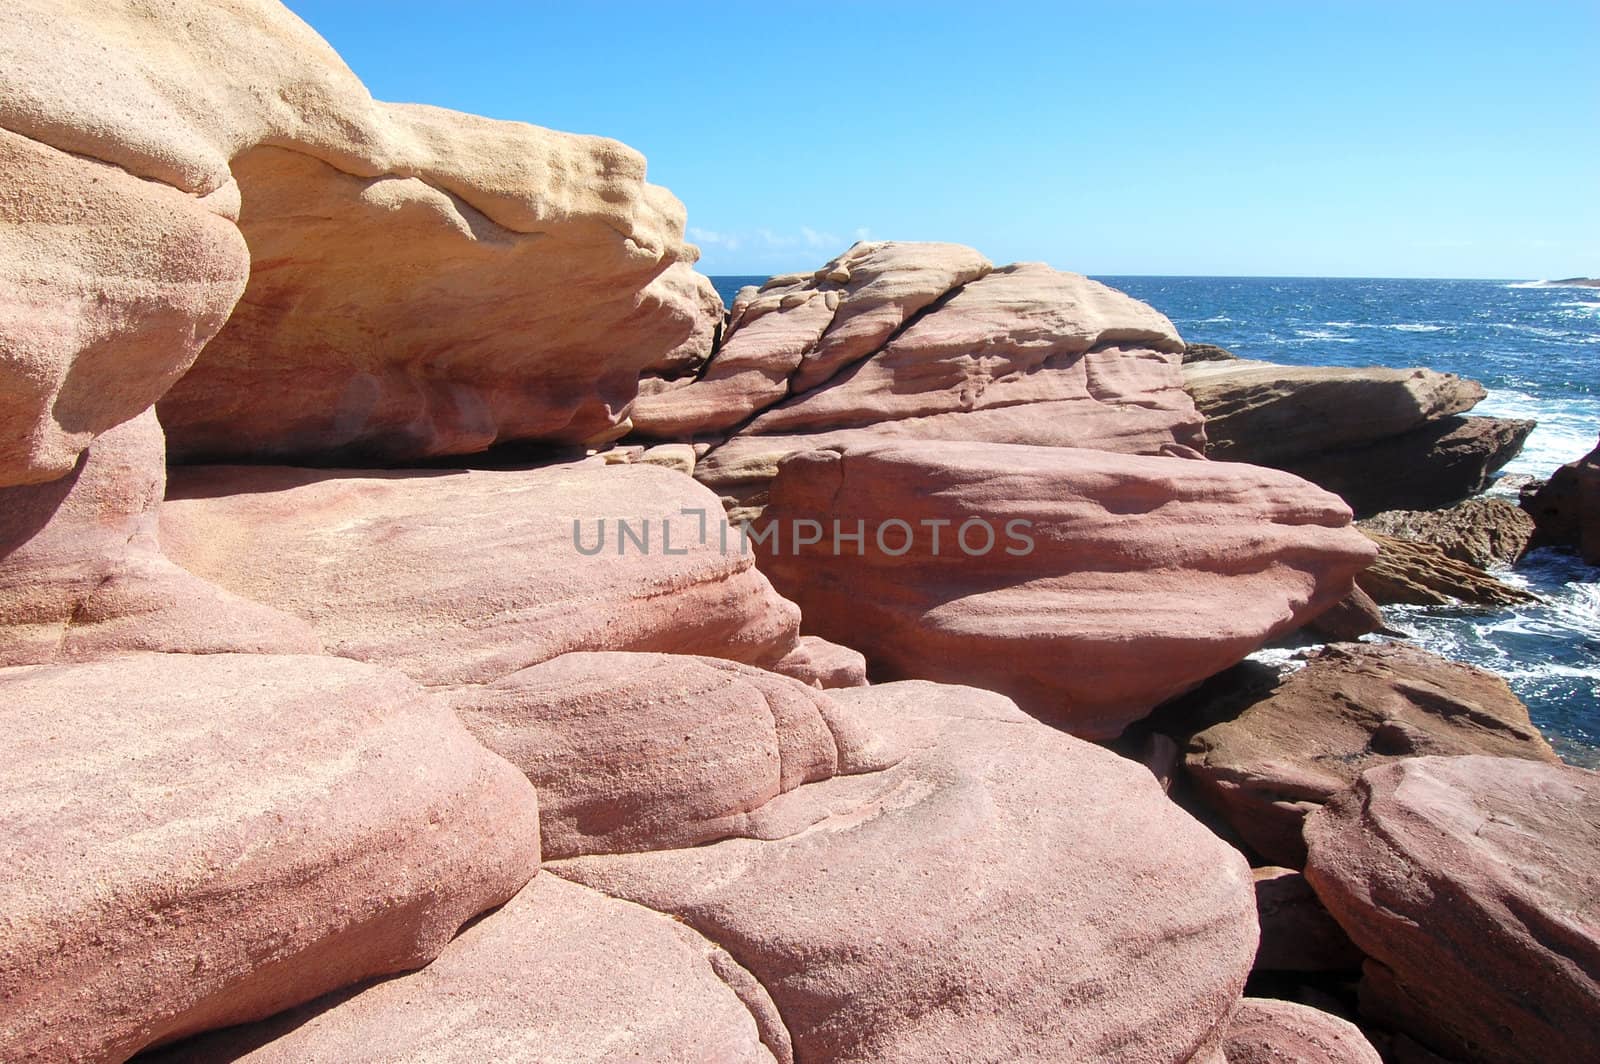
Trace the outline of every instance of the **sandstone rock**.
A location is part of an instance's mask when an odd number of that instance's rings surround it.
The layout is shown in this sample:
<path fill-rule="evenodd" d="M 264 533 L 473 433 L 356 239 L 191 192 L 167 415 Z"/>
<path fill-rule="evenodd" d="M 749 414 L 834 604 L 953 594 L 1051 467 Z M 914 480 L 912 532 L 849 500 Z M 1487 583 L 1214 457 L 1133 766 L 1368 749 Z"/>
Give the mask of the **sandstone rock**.
<path fill-rule="evenodd" d="M 1388 510 L 1441 508 L 1486 490 L 1499 469 L 1516 456 L 1535 425 L 1534 421 L 1479 417 L 1453 417 L 1431 422 L 1407 433 L 1357 448 L 1285 463 L 1285 468 L 1342 496 L 1361 517 Z"/>
<path fill-rule="evenodd" d="M 868 682 L 865 657 L 859 652 L 814 636 L 802 635 L 795 649 L 771 667 L 774 671 L 824 689 L 858 686 L 865 686 Z"/>
<path fill-rule="evenodd" d="M 635 431 L 652 437 L 683 438 L 731 429 L 782 398 L 809 390 L 877 350 L 917 314 L 952 291 L 987 274 L 992 265 L 973 249 L 949 243 L 861 242 L 811 275 L 773 278 L 738 305 L 723 344 L 702 376 L 689 387 L 640 396 L 631 414 Z"/>
<path fill-rule="evenodd" d="M 156 517 L 165 479 L 163 437 L 153 409 L 98 436 L 69 475 L 45 484 L 0 488 L 0 666 L 88 659 L 126 651 L 318 653 L 322 648 L 309 626 L 293 617 L 229 593 L 181 569 L 161 554 Z"/>
<path fill-rule="evenodd" d="M 1369 770 L 1307 822 L 1308 878 L 1329 909 L 1369 958 L 1362 986 L 1362 1012 L 1409 1034 L 1445 1056 L 1465 1061 L 1539 1062 L 1588 1059 L 1600 1036 L 1600 775 L 1578 768 L 1521 759 L 1474 756 L 1413 758 Z"/>
<path fill-rule="evenodd" d="M 70 474 L 91 439 L 145 410 L 189 367 L 243 291 L 249 263 L 244 240 L 216 205 L 88 158 L 66 154 L 3 128 L 11 87 L 0 60 L 0 171 L 8 175 L 0 194 L 0 488 L 44 482 Z M 0 38 L 14 48 L 15 35 L 40 36 L 44 22 L 24 29 L 7 24 L 17 16 L 0 12 Z"/>
<path fill-rule="evenodd" d="M 477 451 L 508 438 L 587 444 L 621 435 L 640 370 L 674 357 L 704 326 L 703 286 L 659 279 L 697 254 L 683 239 L 683 207 L 645 179 L 644 158 L 619 143 L 418 106 L 378 103 L 313 31 L 274 1 L 140 5 L 18 0 L 0 14 L 0 124 L 11 150 L 27 152 L 29 181 L 0 210 L 16 225 L 2 256 L 29 296 L 6 314 L 0 358 L 18 401 L 0 411 L 11 445 L 0 458 L 0 485 L 62 476 L 91 436 L 139 412 L 189 369 L 161 406 L 174 455 L 397 461 Z M 246 245 L 255 269 L 230 318 L 244 275 Z M 192 368 L 187 365 L 226 316 L 227 323 Z"/>
<path fill-rule="evenodd" d="M 1237 355 L 1219 346 L 1205 343 L 1185 343 L 1182 362 L 1186 364 L 1197 362 L 1220 361 L 1230 361 L 1238 359 Z"/>
<path fill-rule="evenodd" d="M 778 795 L 806 783 L 883 767 L 896 759 L 820 691 L 788 677 L 727 661 L 683 655 L 573 652 L 505 677 L 489 685 L 463 687 L 452 696 L 459 717 L 479 741 L 523 770 L 540 792 L 542 848 L 549 858 L 695 846 L 729 837 L 763 834 L 759 810 Z"/>
<path fill-rule="evenodd" d="M 695 271 L 689 264 L 680 262 L 669 267 L 651 286 L 663 290 L 658 298 L 663 305 L 694 308 L 690 336 L 680 345 L 660 356 L 643 368 L 659 382 L 697 374 L 708 361 L 721 341 L 726 313 L 721 297 L 709 278 Z"/>
<path fill-rule="evenodd" d="M 0 1055 L 10 1060 L 122 1060 L 147 1045 L 265 1016 L 364 979 L 419 967 L 442 951 L 463 921 L 513 895 L 540 867 L 534 790 L 516 770 L 475 743 L 444 706 L 395 673 L 327 657 L 174 654 L 125 656 L 97 663 L 0 669 L 0 716 L 8 742 L 8 770 L 0 780 L 0 807 L 6 826 L 0 849 L 7 871 L 0 889 Z"/>
<path fill-rule="evenodd" d="M 1470 605 L 1503 606 L 1537 601 L 1536 596 L 1506 583 L 1477 567 L 1454 559 L 1432 544 L 1366 531 L 1366 535 L 1379 547 L 1379 556 L 1372 566 L 1357 576 L 1357 584 L 1379 604 L 1446 605 L 1458 602 Z"/>
<path fill-rule="evenodd" d="M 694 448 L 686 444 L 664 444 L 645 449 L 639 458 L 640 462 L 657 465 L 674 470 L 689 476 L 693 475 L 696 459 Z"/>
<path fill-rule="evenodd" d="M 196 1039 L 156 1055 L 150 1064 L 304 1064 L 310 1062 L 381 1064 L 404 1060 L 467 1064 L 537 1064 L 642 1060 L 690 1064 L 766 1064 L 791 1060 L 781 1023 L 769 1027 L 779 1052 L 763 1046 L 755 1017 L 738 995 L 761 992 L 728 955 L 682 924 L 638 906 L 615 900 L 546 873 L 537 877 L 504 907 L 467 928 L 426 968 L 343 997 L 323 1000 L 264 1022 Z"/>
<path fill-rule="evenodd" d="M 1244 998 L 1235 1011 L 1225 1045 L 1226 1064 L 1381 1064 L 1380 1056 L 1358 1027 L 1332 1014 L 1293 1002 L 1261 998 Z"/>
<path fill-rule="evenodd" d="M 1434 419 L 1467 411 L 1487 394 L 1478 383 L 1425 369 L 1284 366 L 1260 361 L 1237 359 L 1187 363 L 1183 370 L 1184 384 L 1205 418 L 1210 457 L 1282 467 L 1290 461 L 1396 436 Z"/>
<path fill-rule="evenodd" d="M 1347 526 L 1348 512 L 1336 498 L 1282 473 L 1239 465 L 1056 448 L 917 440 L 797 455 L 785 462 L 774 485 L 765 532 L 781 537 L 760 546 L 764 572 L 800 604 L 810 630 L 858 649 L 887 677 L 919 677 L 980 685 L 1009 695 L 1030 712 L 1088 737 L 1111 737 L 1162 701 L 1227 667 L 1348 592 L 1352 574 L 1371 560 L 1371 546 Z M 798 542 L 808 520 L 822 533 L 814 545 Z M 833 529 L 850 534 L 863 527 L 861 543 L 834 538 Z"/>
<path fill-rule="evenodd" d="M 1587 456 L 1557 469 L 1547 483 L 1524 496 L 1522 507 L 1535 519 L 1537 530 L 1533 546 L 1565 546 L 1578 548 L 1581 555 L 1589 564 L 1600 565 L 1600 446 Z"/>
<path fill-rule="evenodd" d="M 1142 454 L 1195 454 L 1205 441 L 1201 420 L 1183 389 L 1177 362 L 1183 346 L 1169 321 L 1147 306 L 1082 276 L 1055 271 L 1041 264 L 1022 264 L 995 270 L 931 306 L 876 352 L 823 384 L 761 414 L 704 459 L 696 474 L 718 493 L 759 504 L 781 458 L 799 451 L 899 439 L 942 439 L 1092 448 Z"/>
<path fill-rule="evenodd" d="M 1305 630 L 1331 642 L 1355 641 L 1365 635 L 1389 631 L 1378 604 L 1361 587 L 1356 588 L 1305 624 Z"/>
<path fill-rule="evenodd" d="M 1446 509 L 1423 511 L 1390 511 L 1378 514 L 1360 523 L 1363 528 L 1390 536 L 1432 544 L 1454 559 L 1482 569 L 1492 566 L 1511 566 L 1527 551 L 1535 530 L 1533 518 L 1514 504 L 1498 499 L 1469 499 Z"/>
<path fill-rule="evenodd" d="M 1555 762 L 1557 757 L 1529 719 L 1527 709 L 1498 676 L 1396 644 L 1344 644 L 1325 648 L 1268 692 L 1240 691 L 1236 717 L 1197 733 L 1190 741 L 1185 767 L 1199 790 L 1255 850 L 1274 863 L 1299 868 L 1306 857 L 1300 830 L 1305 816 L 1354 782 L 1363 770 L 1395 759 L 1430 754 L 1481 754 Z"/>
<path fill-rule="evenodd" d="M 1246 869 L 1238 855 L 1169 803 L 1144 768 L 1027 719 L 1008 701 L 992 693 L 914 682 L 834 691 L 844 708 L 912 752 L 892 769 L 804 785 L 769 802 L 770 815 L 787 819 L 793 827 L 768 841 L 733 839 L 694 848 L 562 860 L 550 866 L 560 874 L 677 917 L 727 950 L 768 990 L 793 1039 L 795 1059 L 847 1062 L 1211 1060 L 1249 967 L 1256 937 Z"/>
<path fill-rule="evenodd" d="M 1253 869 L 1260 937 L 1254 968 L 1258 971 L 1327 972 L 1354 972 L 1360 969 L 1364 956 L 1322 905 L 1302 873 L 1284 867 L 1268 866 Z"/>
<path fill-rule="evenodd" d="M 689 477 L 647 463 L 608 467 L 596 460 L 521 470 L 436 470 L 364 473 L 268 467 L 191 467 L 174 469 L 160 519 L 170 556 L 220 586 L 308 621 L 331 653 L 396 667 L 427 685 L 487 682 L 569 651 L 609 649 L 699 653 L 764 665 L 779 662 L 797 643 L 798 610 L 778 595 L 725 528 L 718 501 Z"/>

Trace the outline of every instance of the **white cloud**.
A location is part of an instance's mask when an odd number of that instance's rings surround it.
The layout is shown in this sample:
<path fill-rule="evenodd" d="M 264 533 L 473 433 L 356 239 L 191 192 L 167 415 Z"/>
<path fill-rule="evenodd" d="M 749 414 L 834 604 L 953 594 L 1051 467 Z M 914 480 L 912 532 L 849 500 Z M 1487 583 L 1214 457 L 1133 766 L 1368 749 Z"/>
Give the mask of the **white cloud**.
<path fill-rule="evenodd" d="M 852 240 L 870 239 L 870 231 L 865 227 L 856 228 L 851 239 L 840 238 L 836 233 L 801 225 L 797 232 L 778 231 L 766 226 L 738 232 L 690 226 L 687 230 L 688 238 L 703 247 L 734 251 L 744 248 L 757 251 L 779 251 L 803 248 L 832 255 L 843 251 Z"/>

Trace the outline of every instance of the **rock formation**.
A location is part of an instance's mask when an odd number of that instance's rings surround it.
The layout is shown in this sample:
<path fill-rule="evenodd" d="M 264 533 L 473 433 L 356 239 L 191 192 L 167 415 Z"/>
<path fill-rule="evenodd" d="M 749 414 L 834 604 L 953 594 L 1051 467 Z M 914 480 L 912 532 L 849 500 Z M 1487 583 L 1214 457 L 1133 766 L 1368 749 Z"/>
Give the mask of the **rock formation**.
<path fill-rule="evenodd" d="M 1377 560 L 1356 577 L 1360 588 L 1381 605 L 1447 605 L 1457 603 L 1480 606 L 1507 606 L 1536 601 L 1535 595 L 1504 582 L 1474 565 L 1457 560 L 1432 543 L 1386 535 L 1369 530 L 1365 533 L 1379 548 Z"/>
<path fill-rule="evenodd" d="M 175 467 L 161 514 L 162 537 L 170 556 L 190 570 L 240 595 L 309 622 L 330 653 L 390 665 L 429 685 L 488 682 L 571 650 L 642 650 L 705 654 L 763 665 L 776 663 L 796 647 L 799 611 L 775 592 L 723 521 L 717 499 L 687 476 L 649 464 L 611 466 L 586 460 L 527 470 L 322 471 L 277 467 Z"/>
<path fill-rule="evenodd" d="M 1443 510 L 1383 512 L 1360 522 L 1361 527 L 1384 535 L 1432 544 L 1453 559 L 1481 569 L 1512 566 L 1526 551 L 1535 532 L 1535 521 L 1524 511 L 1504 499 L 1467 499 Z"/>
<path fill-rule="evenodd" d="M 1231 718 L 1193 735 L 1186 756 L 1186 771 L 1202 794 L 1258 853 L 1276 864 L 1300 868 L 1306 856 L 1300 830 L 1305 816 L 1353 783 L 1363 770 L 1391 760 L 1430 754 L 1484 754 L 1556 763 L 1557 757 L 1529 719 L 1527 710 L 1499 677 L 1403 645 L 1343 645 L 1327 647 L 1266 692 L 1244 686 L 1214 710 Z"/>
<path fill-rule="evenodd" d="M 910 440 L 796 455 L 784 462 L 773 486 L 761 564 L 777 587 L 800 604 L 809 630 L 861 650 L 884 675 L 972 683 L 1011 695 L 1028 711 L 1088 737 L 1111 737 L 1159 703 L 1238 661 L 1274 635 L 1294 628 L 1349 591 L 1353 574 L 1371 561 L 1371 546 L 1348 525 L 1348 510 L 1334 497 L 1280 472 L 1239 465 L 1072 449 Z M 838 537 L 858 530 L 865 532 L 857 542 Z"/>
<path fill-rule="evenodd" d="M 1298 972 L 1359 971 L 1363 956 L 1321 903 L 1301 872 L 1278 866 L 1266 866 L 1252 869 L 1261 937 L 1253 967 L 1258 971 Z"/>
<path fill-rule="evenodd" d="M 1329 910 L 1369 957 L 1362 983 L 1362 1013 L 1406 1032 L 1444 1056 L 1458 1061 L 1521 1064 L 1588 1059 L 1600 1035 L 1600 774 L 1556 764 L 1510 757 L 1414 757 L 1370 770 L 1306 822 L 1307 876 Z"/>
<path fill-rule="evenodd" d="M 1246 997 L 1235 1012 L 1224 1047 L 1226 1064 L 1380 1064 L 1382 1058 L 1354 1024 L 1325 1012 L 1289 1001 Z"/>
<path fill-rule="evenodd" d="M 142 1047 L 198 1031 L 253 1020 L 361 980 L 419 967 L 438 955 L 465 920 L 510 898 L 540 867 L 535 791 L 513 767 L 476 744 L 445 707 L 393 672 L 328 657 L 149 653 L 84 664 L 0 669 L 0 722 L 8 741 L 8 769 L 0 783 L 0 855 L 7 873 L 0 881 L 0 1055 L 11 1060 L 124 1060 Z"/>
<path fill-rule="evenodd" d="M 1591 454 L 1559 468 L 1545 484 L 1523 500 L 1523 506 L 1535 520 L 1537 530 L 1533 546 L 1564 546 L 1577 548 L 1585 561 L 1592 565 L 1600 565 L 1600 445 Z"/>
<path fill-rule="evenodd" d="M 1190 362 L 1183 367 L 1184 384 L 1205 418 L 1210 457 L 1266 465 L 1296 473 L 1344 497 L 1360 517 L 1391 509 L 1421 509 L 1449 505 L 1486 488 L 1491 475 L 1517 454 L 1533 422 L 1457 417 L 1485 397 L 1484 388 L 1475 382 L 1425 369 L 1294 367 L 1239 359 Z"/>

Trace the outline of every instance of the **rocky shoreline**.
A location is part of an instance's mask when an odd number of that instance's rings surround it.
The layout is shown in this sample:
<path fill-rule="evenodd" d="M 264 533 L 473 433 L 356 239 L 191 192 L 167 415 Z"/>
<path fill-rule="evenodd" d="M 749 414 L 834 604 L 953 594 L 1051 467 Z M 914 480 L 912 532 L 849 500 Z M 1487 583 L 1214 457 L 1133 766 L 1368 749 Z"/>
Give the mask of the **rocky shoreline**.
<path fill-rule="evenodd" d="M 907 1061 L 1475 1062 L 1581 1060 L 1600 1042 L 1600 775 L 1561 762 L 1502 679 L 1407 646 L 1382 610 L 1392 603 L 1506 604 L 1527 594 L 1495 576 L 1533 547 L 1559 546 L 1600 565 L 1600 446 L 1512 503 L 1479 497 L 1534 424 L 1471 414 L 1484 388 L 1436 371 L 1275 366 L 1189 342 L 1155 309 L 1089 278 L 945 243 L 860 242 L 812 272 L 773 278 L 724 306 L 685 239 L 685 210 L 625 144 L 373 98 L 328 45 L 274 0 L 130 5 L 24 3 L 0 11 L 0 278 L 0 711 L 13 752 L 0 789 L 0 1059 L 43 1061 Z M 1318 644 L 1285 669 L 1250 657 L 1294 642 Z"/>

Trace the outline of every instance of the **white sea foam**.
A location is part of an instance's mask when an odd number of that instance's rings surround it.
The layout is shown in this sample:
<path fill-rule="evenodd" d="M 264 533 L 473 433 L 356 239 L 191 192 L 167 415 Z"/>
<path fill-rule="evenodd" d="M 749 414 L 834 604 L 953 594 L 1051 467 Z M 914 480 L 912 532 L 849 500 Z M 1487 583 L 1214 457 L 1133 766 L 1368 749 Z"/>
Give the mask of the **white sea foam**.
<path fill-rule="evenodd" d="M 1486 398 L 1471 412 L 1476 415 L 1534 420 L 1538 423 L 1517 457 L 1504 468 L 1503 473 L 1546 478 L 1558 467 L 1583 456 L 1596 446 L 1596 427 L 1600 422 L 1600 396 L 1557 403 L 1507 389 L 1491 389 Z"/>
<path fill-rule="evenodd" d="M 1399 331 L 1419 333 L 1427 333 L 1443 331 L 1447 326 L 1427 323 L 1394 323 L 1382 327 Z"/>

